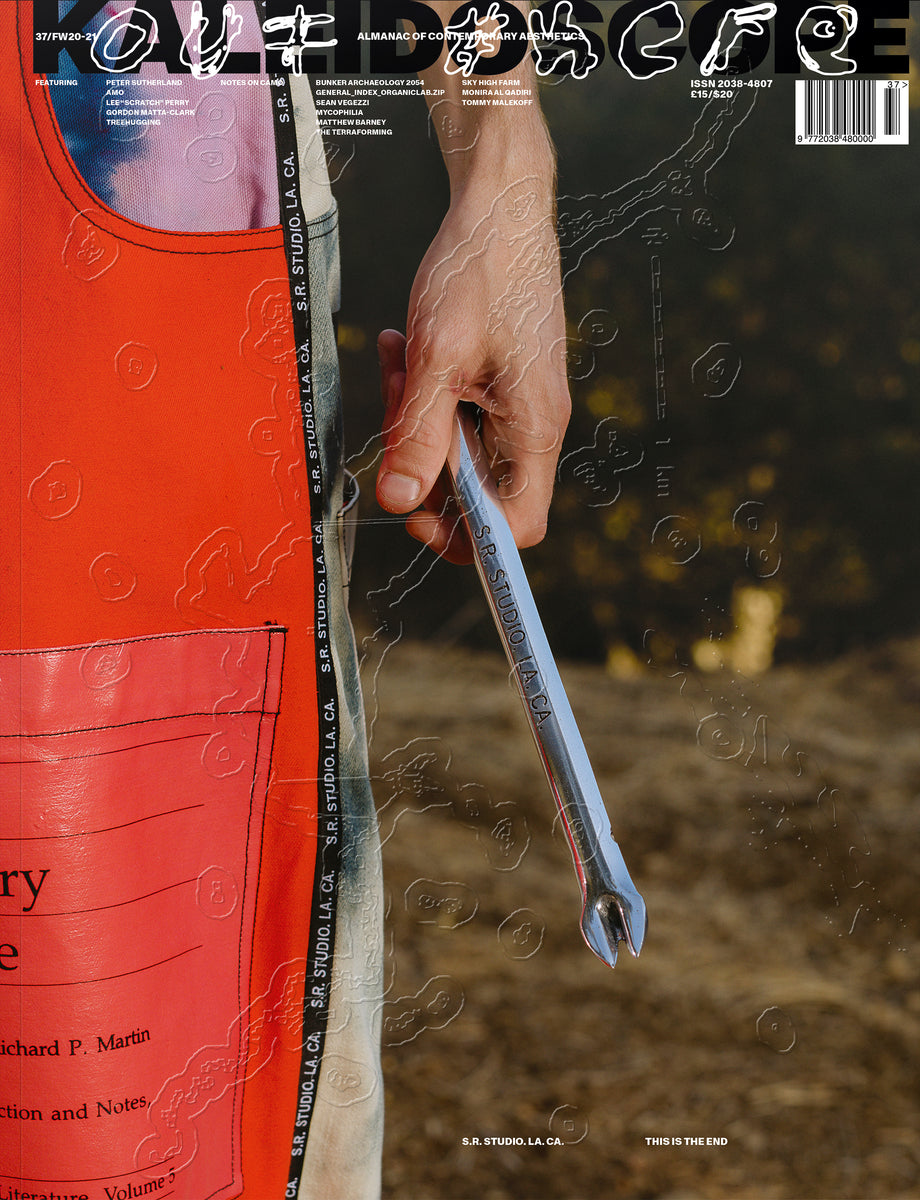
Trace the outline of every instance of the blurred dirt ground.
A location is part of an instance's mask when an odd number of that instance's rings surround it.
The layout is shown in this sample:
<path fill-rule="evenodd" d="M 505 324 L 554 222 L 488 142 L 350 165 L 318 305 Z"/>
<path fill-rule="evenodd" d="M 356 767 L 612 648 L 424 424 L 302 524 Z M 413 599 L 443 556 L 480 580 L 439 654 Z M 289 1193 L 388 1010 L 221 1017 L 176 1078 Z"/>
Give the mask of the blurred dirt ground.
<path fill-rule="evenodd" d="M 388 1093 L 384 1195 L 391 1200 L 742 1200 L 891 1200 L 920 1196 L 920 969 L 917 962 L 920 757 L 920 638 L 817 667 L 777 669 L 756 681 L 686 672 L 677 662 L 621 680 L 598 668 L 570 666 L 564 676 L 624 855 L 649 908 L 649 937 L 638 961 L 622 950 L 612 973 L 585 948 L 578 930 L 580 898 L 566 845 L 502 658 L 400 643 L 387 649 L 367 639 L 366 684 L 389 909 L 384 1060 Z M 727 1138 L 718 1145 L 649 1145 L 647 1138 Z M 522 1139 L 523 1144 L 474 1145 L 473 1138 Z"/>

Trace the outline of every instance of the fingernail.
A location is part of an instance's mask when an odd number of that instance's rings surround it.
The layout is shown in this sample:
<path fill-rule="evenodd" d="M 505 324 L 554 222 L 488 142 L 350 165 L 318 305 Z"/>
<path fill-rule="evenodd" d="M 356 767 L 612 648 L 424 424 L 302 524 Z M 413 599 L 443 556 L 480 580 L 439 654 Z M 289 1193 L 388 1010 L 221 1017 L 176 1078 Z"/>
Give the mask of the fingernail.
<path fill-rule="evenodd" d="M 379 486 L 380 494 L 389 504 L 398 509 L 408 508 L 416 503 L 420 494 L 420 482 L 415 478 L 388 471 L 381 478 Z"/>

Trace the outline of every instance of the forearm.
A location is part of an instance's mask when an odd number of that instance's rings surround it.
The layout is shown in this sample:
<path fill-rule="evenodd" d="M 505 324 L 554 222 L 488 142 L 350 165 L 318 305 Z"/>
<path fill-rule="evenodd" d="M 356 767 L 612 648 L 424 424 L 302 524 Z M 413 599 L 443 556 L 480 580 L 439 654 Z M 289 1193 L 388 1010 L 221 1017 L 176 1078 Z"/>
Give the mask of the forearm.
<path fill-rule="evenodd" d="M 497 180 L 509 181 L 524 175 L 536 178 L 552 203 L 555 174 L 555 156 L 536 95 L 536 76 L 530 54 L 526 52 L 518 66 L 506 75 L 465 77 L 460 71 L 448 72 L 448 47 L 446 43 L 436 64 L 420 73 L 427 93 L 444 92 L 426 97 L 450 181 L 452 199 L 469 186 L 488 187 L 494 197 Z M 480 87 L 512 79 L 520 81 L 520 87 L 532 89 L 533 102 L 527 105 L 479 104 L 466 106 L 462 102 L 463 82 L 472 77 Z M 435 1 L 424 5 L 433 10 L 445 28 L 458 6 L 457 0 Z M 530 7 L 528 2 L 513 4 L 525 15 Z"/>

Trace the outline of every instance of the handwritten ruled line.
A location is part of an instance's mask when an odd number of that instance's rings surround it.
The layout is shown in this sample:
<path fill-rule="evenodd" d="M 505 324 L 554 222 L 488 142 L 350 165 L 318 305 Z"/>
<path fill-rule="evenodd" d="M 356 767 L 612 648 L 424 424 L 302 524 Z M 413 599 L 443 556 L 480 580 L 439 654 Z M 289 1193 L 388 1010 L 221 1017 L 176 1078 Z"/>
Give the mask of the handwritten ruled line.
<path fill-rule="evenodd" d="M 169 721 L 180 721 L 190 718 L 206 717 L 210 718 L 231 716 L 264 715 L 262 707 L 252 708 L 183 712 L 102 725 L 83 726 L 59 730 L 23 730 L 0 733 L 0 741 L 27 740 L 60 737 L 83 734 L 100 733 Z M 251 703 L 259 704 L 258 696 Z"/>
<path fill-rule="evenodd" d="M 64 917 L 99 912 L 120 907 L 125 907 L 162 894 L 168 891 L 196 882 L 197 877 L 191 877 L 130 899 L 98 906 L 76 910 L 65 910 L 54 912 L 37 912 L 33 910 L 25 913 L 18 913 L 0 914 L 0 919 L 6 916 L 17 920 L 32 917 Z"/>
<path fill-rule="evenodd" d="M 52 840 L 67 840 L 98 835 L 123 829 L 159 818 L 205 808 L 204 804 L 200 803 L 148 815 L 123 824 L 96 830 L 79 831 L 66 834 L 56 834 L 28 836 L 16 838 L 12 837 L 0 837 L 0 842 L 30 842 Z"/>
<path fill-rule="evenodd" d="M 129 745 L 80 753 L 52 755 L 51 754 L 39 755 L 24 759 L 2 759 L 0 766 L 36 766 L 62 763 L 137 751 L 156 746 L 167 745 L 178 742 L 203 738 L 214 732 L 212 728 L 180 735 L 170 738 L 159 738 L 146 742 L 133 742 Z M 79 732 L 104 732 L 91 730 Z M 40 736 L 55 736 L 50 734 Z"/>
<path fill-rule="evenodd" d="M 85 980 L 30 983 L 17 982 L 13 983 L 0 982 L 0 987 L 26 988 L 49 987 L 62 987 L 79 986 L 111 981 L 143 973 L 167 964 L 203 948 L 203 943 L 177 953 L 164 959 L 142 967 L 108 976 Z"/>
<path fill-rule="evenodd" d="M 98 1177 L 76 1178 L 70 1177 L 66 1178 L 32 1177 L 20 1174 L 13 1175 L 0 1172 L 0 1179 L 13 1180 L 20 1184 L 28 1183 L 32 1184 L 73 1185 L 85 1183 L 104 1183 L 109 1180 L 118 1180 L 138 1175 L 142 1171 L 149 1173 L 156 1169 L 156 1165 L 146 1168 L 135 1168 L 127 1172 L 113 1173 Z M 176 1190 L 172 1189 L 168 1192 L 156 1192 L 158 1200 L 164 1200 L 168 1197 L 176 1195 Z M 167 1159 L 160 1165 L 165 1170 L 169 1170 Z"/>

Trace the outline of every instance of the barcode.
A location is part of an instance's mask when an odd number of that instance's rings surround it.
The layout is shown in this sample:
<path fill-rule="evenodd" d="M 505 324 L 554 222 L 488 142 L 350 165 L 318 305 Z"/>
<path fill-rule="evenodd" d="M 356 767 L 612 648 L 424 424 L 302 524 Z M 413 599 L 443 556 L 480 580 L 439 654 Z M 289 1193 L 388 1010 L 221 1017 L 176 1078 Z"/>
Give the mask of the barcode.
<path fill-rule="evenodd" d="M 796 141 L 800 144 L 824 144 L 847 143 L 880 145 L 887 144 L 908 144 L 908 81 L 877 79 L 821 79 L 795 80 L 795 107 Z"/>

